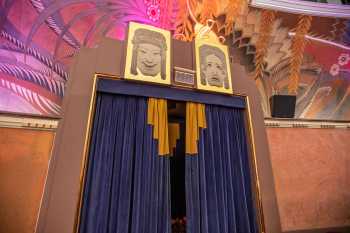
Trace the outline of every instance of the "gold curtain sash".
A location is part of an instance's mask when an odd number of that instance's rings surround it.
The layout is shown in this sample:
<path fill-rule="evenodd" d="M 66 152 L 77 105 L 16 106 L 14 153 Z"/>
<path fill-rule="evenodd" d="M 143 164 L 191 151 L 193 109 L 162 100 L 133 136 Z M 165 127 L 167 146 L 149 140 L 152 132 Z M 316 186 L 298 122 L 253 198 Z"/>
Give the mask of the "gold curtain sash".
<path fill-rule="evenodd" d="M 198 154 L 197 142 L 199 139 L 199 128 L 205 128 L 207 127 L 206 122 L 205 110 L 205 106 L 204 104 L 188 102 L 186 104 L 186 154 L 188 154 L 193 155 Z"/>
<path fill-rule="evenodd" d="M 148 101 L 148 115 L 147 123 L 151 125 L 153 125 L 153 138 L 158 140 L 158 153 L 160 156 L 169 155 L 169 144 L 168 125 L 167 102 L 165 99 L 161 99 L 149 98 Z"/>

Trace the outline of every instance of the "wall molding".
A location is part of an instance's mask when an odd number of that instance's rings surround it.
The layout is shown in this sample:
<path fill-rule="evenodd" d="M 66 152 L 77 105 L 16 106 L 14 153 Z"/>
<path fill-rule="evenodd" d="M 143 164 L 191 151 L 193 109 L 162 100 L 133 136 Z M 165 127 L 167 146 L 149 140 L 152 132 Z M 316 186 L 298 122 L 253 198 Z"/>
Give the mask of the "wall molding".
<path fill-rule="evenodd" d="M 292 13 L 309 15 L 327 17 L 350 18 L 350 6 L 348 5 L 337 4 L 323 3 L 312 2 L 299 0 L 250 0 L 250 5 L 254 7 L 275 10 Z"/>
<path fill-rule="evenodd" d="M 334 121 L 318 120 L 296 119 L 270 118 L 265 118 L 265 127 L 270 128 L 308 128 L 331 129 L 350 129 L 350 121 Z M 39 118 L 31 117 L 16 116 L 6 115 L 0 115 L 0 127 L 13 128 L 43 129 L 46 130 L 56 130 L 58 126 L 58 119 Z"/>
<path fill-rule="evenodd" d="M 58 119 L 40 118 L 34 117 L 20 116 L 4 115 L 0 115 L 0 127 L 9 128 L 22 128 L 31 129 L 52 130 L 56 130 L 58 125 Z"/>
<path fill-rule="evenodd" d="M 318 120 L 296 119 L 283 119 L 265 118 L 265 127 L 270 128 L 307 128 L 328 129 L 349 129 L 350 131 L 350 121 L 334 121 Z"/>

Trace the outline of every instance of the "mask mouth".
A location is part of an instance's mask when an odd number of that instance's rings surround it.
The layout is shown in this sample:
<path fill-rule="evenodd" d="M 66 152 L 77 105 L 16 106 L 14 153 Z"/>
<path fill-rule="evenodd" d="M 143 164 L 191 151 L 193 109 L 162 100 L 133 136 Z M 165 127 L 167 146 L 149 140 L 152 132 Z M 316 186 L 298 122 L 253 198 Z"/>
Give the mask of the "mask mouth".
<path fill-rule="evenodd" d="M 147 68 L 152 68 L 156 66 L 157 64 L 156 63 L 152 63 L 142 62 L 143 65 Z"/>
<path fill-rule="evenodd" d="M 220 81 L 219 77 L 215 76 L 214 76 L 210 78 L 210 81 L 215 82 L 220 82 Z"/>
<path fill-rule="evenodd" d="M 222 81 L 219 77 L 215 76 L 212 77 L 207 79 L 209 85 L 212 86 L 221 87 L 223 86 L 223 82 Z"/>

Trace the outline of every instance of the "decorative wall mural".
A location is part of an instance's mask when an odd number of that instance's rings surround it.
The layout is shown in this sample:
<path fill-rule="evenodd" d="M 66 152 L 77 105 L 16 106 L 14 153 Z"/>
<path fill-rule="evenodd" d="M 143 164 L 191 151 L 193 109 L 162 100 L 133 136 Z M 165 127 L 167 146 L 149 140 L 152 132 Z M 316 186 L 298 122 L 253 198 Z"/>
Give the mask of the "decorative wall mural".
<path fill-rule="evenodd" d="M 265 21 L 261 21 L 261 11 L 247 7 L 247 0 L 215 1 L 183 0 L 170 1 L 150 0 L 64 0 L 60 1 L 44 0 L 1 0 L 0 5 L 0 111 L 51 116 L 59 116 L 70 64 L 75 53 L 83 46 L 92 47 L 97 46 L 100 39 L 106 37 L 117 39 L 124 39 L 128 22 L 133 21 L 151 25 L 170 30 L 175 38 L 191 41 L 195 35 L 194 25 L 198 22 L 206 25 L 211 22 L 211 29 L 219 35 L 227 37 L 225 44 L 229 46 L 234 62 L 240 62 L 246 69 L 248 78 L 255 78 L 262 98 L 262 104 L 266 118 L 270 116 L 268 100 L 271 95 L 276 93 L 285 94 L 288 90 L 292 52 L 291 46 L 295 34 L 293 30 L 298 22 L 297 15 L 278 12 Z M 318 119 L 350 120 L 349 58 L 350 50 L 350 22 L 342 19 L 332 18 L 313 17 L 310 29 L 307 34 L 305 48 L 298 85 L 296 118 Z M 259 63 L 262 74 L 257 79 L 254 70 Z M 272 26 L 271 30 L 267 31 L 263 24 L 270 21 Z M 261 40 L 260 36 L 265 34 L 267 40 Z"/>
<path fill-rule="evenodd" d="M 125 34 L 126 26 L 129 21 L 141 22 L 170 30 L 173 28 L 175 13 L 175 1 L 141 0 L 80 1 L 76 0 L 71 1 L 65 0 L 60 1 L 44 0 L 1 0 L 0 5 L 0 112 L 9 112 L 55 116 L 59 116 L 66 82 L 68 78 L 69 65 L 74 54 L 83 46 L 92 47 L 96 46 L 100 38 L 104 36 L 117 39 L 123 39 Z"/>
<path fill-rule="evenodd" d="M 345 45 L 349 42 L 348 21 L 338 19 L 333 22 L 329 23 L 330 30 L 328 35 L 314 35 L 312 26 L 306 37 L 305 49 L 302 57 L 301 64 L 299 81 L 297 89 L 296 118 L 318 119 L 341 120 L 350 120 L 350 65 L 349 61 L 350 51 L 350 47 Z M 266 52 L 263 58 L 263 68 L 262 75 L 256 79 L 256 83 L 260 92 L 265 117 L 270 117 L 269 97 L 274 94 L 288 94 L 288 88 L 290 81 L 292 51 L 291 47 L 295 33 L 286 24 L 283 20 L 287 17 L 280 14 L 272 23 L 272 28 L 269 41 Z M 239 16 L 234 27 L 233 37 L 231 41 L 232 45 L 232 54 L 236 62 L 240 62 L 246 68 L 247 74 L 252 78 L 256 78 L 255 69 L 256 55 L 258 51 L 257 46 L 258 39 L 261 34 L 260 28 L 267 28 L 260 24 L 265 21 L 261 19 L 262 15 L 260 11 L 255 10 Z M 324 18 L 314 17 L 313 23 L 316 24 Z"/>

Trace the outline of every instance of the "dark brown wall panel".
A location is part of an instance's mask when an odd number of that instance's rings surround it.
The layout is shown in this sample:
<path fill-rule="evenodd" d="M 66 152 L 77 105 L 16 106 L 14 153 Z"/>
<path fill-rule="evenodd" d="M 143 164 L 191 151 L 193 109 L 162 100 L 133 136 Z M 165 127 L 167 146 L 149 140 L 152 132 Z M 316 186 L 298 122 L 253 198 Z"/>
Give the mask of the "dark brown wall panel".
<path fill-rule="evenodd" d="M 34 233 L 39 209 L 45 183 L 52 144 L 55 132 L 49 131 L 32 130 L 26 129 L 0 128 L 0 232 L 7 233 Z"/>

